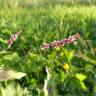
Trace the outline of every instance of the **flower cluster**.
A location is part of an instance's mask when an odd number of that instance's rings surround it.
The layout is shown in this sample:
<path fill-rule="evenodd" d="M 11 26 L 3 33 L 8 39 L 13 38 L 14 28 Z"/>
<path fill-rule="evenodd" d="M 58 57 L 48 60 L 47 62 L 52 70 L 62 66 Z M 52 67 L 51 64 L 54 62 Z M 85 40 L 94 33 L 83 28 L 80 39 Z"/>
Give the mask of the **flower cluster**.
<path fill-rule="evenodd" d="M 14 42 L 15 40 L 16 42 L 16 40 L 20 34 L 22 32 L 20 31 L 18 32 L 17 32 L 11 36 L 12 37 L 8 40 L 7 45 L 8 43 L 8 48 L 10 48 Z"/>
<path fill-rule="evenodd" d="M 69 38 L 65 38 L 65 39 L 59 41 L 55 41 L 48 44 L 49 43 L 43 43 L 41 47 L 41 49 L 42 49 L 55 48 L 60 46 L 64 46 L 65 44 L 69 44 L 73 42 L 81 36 L 77 33 L 78 34 L 72 35 L 74 36 L 69 36 Z"/>

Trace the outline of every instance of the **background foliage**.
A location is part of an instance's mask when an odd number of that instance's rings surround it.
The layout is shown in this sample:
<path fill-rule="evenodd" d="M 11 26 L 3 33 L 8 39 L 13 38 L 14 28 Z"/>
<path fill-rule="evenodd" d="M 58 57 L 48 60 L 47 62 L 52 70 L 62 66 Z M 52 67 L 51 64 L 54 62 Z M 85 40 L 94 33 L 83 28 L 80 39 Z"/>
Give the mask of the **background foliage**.
<path fill-rule="evenodd" d="M 51 78 L 49 83 L 48 83 L 50 87 L 49 87 L 54 95 L 50 95 L 53 96 L 95 96 L 96 94 L 96 75 L 95 77 L 96 69 L 96 17 L 96 13 L 95 0 L 77 0 L 74 2 L 75 0 L 45 0 L 20 0 L 22 1 L 16 0 L 0 0 L 0 65 L 2 68 L 11 69 L 17 71 L 23 72 L 27 74 L 25 77 L 19 80 L 10 80 L 2 82 L 0 82 L 1 94 L 1 96 L 8 96 L 7 94 L 3 95 L 9 90 L 15 90 L 14 86 L 16 86 L 17 91 L 12 91 L 15 95 L 11 95 L 9 96 L 14 96 L 18 94 L 18 96 L 44 96 L 43 88 L 44 86 L 44 80 L 45 80 L 47 76 L 46 69 L 46 65 L 52 77 Z M 55 40 L 61 40 L 69 36 L 77 33 L 81 34 L 80 35 L 80 39 L 72 44 L 62 47 L 54 49 L 50 49 L 42 51 L 40 48 L 43 42 L 51 42 Z M 7 48 L 7 41 L 10 37 L 13 34 L 19 30 L 23 30 L 20 36 L 10 49 L 8 49 Z M 5 53 L 4 49 L 5 51 L 7 49 Z"/>

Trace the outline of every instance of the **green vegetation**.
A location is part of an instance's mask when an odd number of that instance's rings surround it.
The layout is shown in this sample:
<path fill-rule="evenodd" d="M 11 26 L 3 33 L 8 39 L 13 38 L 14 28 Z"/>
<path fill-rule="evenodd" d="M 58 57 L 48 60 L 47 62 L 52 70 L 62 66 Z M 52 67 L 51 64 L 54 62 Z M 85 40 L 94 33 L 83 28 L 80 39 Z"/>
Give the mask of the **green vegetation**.
<path fill-rule="evenodd" d="M 55 0 L 51 0 L 44 2 L 44 0 L 36 0 L 38 1 L 32 0 L 26 0 L 18 2 L 19 0 L 13 1 L 15 0 L 0 0 L 0 70 L 2 70 L 5 72 L 0 71 L 0 96 L 44 96 L 44 91 L 48 91 L 49 96 L 95 96 L 96 94 L 96 11 L 95 2 L 90 5 L 90 6 L 80 3 L 77 5 L 73 4 L 75 5 L 70 6 L 68 6 L 72 4 L 64 3 L 51 3 Z M 80 39 L 79 39 L 73 43 L 62 47 L 51 49 L 45 50 L 41 50 L 41 46 L 43 42 L 47 42 L 49 43 L 54 41 L 55 40 L 61 40 L 77 33 L 81 34 L 80 35 Z M 18 38 L 11 47 L 12 48 L 8 48 L 7 42 L 12 35 L 13 34 L 19 31 L 20 30 L 22 31 L 19 37 Z M 12 79 L 8 78 L 12 73 Z M 4 78 L 4 81 L 2 81 L 2 78 Z M 48 89 L 45 89 L 47 85 Z M 11 70 L 15 70 L 13 71 L 10 73 Z M 13 73 L 16 71 L 18 73 Z M 9 92 L 9 94 L 6 93 Z"/>

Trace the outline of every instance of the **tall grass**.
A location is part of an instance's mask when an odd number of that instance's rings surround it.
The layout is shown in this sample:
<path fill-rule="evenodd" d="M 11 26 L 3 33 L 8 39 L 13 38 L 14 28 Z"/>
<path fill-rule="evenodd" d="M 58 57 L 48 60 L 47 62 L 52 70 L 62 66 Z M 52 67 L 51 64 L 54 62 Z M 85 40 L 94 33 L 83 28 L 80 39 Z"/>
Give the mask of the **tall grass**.
<path fill-rule="evenodd" d="M 4 67 L 5 68 L 16 70 L 18 71 L 28 73 L 25 77 L 20 80 L 16 80 L 10 81 L 8 82 L 18 82 L 20 85 L 21 91 L 22 87 L 27 87 L 28 91 L 33 95 L 31 96 L 43 96 L 44 94 L 43 90 L 44 86 L 44 81 L 46 77 L 47 73 L 46 72 L 46 66 L 47 66 L 52 77 L 50 80 L 49 85 L 50 83 L 50 89 L 54 88 L 55 96 L 65 96 L 63 95 L 70 96 L 94 96 L 95 92 L 96 92 L 95 79 L 94 77 L 96 72 L 95 68 L 96 66 L 96 42 L 95 44 L 96 38 L 96 11 L 95 13 L 96 7 L 94 6 L 70 6 L 70 7 L 63 5 L 57 4 L 53 6 L 49 4 L 46 8 L 46 6 L 40 6 L 30 7 L 26 5 L 28 7 L 24 7 L 25 5 L 21 7 L 18 4 L 18 7 L 9 7 L 9 5 L 6 5 L 0 9 L 0 47 L 0 66 Z M 49 43 L 55 40 L 61 40 L 75 34 L 75 33 L 79 33 L 80 35 L 80 39 L 72 44 L 70 45 L 66 45 L 66 46 L 54 49 L 50 49 L 42 51 L 40 47 L 44 41 Z M 19 30 L 23 30 L 20 36 L 17 40 L 12 46 L 12 47 L 8 49 L 7 42 L 12 34 L 13 34 Z M 6 88 L 3 88 L 3 92 L 1 89 L 1 93 L 6 91 Z M 7 50 L 4 54 L 4 52 L 7 48 Z M 3 86 L 3 84 L 1 81 L 1 85 Z M 64 66 L 67 65 L 67 67 Z M 4 4 L 6 3 L 1 3 Z M 22 5 L 24 4 L 23 2 Z"/>

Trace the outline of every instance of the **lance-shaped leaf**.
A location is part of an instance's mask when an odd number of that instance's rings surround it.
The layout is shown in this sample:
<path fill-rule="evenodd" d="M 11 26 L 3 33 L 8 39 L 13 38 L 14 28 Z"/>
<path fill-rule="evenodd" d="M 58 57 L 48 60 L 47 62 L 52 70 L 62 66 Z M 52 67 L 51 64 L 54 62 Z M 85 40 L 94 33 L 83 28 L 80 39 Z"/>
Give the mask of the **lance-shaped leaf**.
<path fill-rule="evenodd" d="M 20 72 L 15 71 L 11 70 L 4 69 L 0 69 L 0 81 L 4 81 L 16 79 L 20 79 L 24 77 L 25 75 L 26 77 L 26 73 Z"/>

